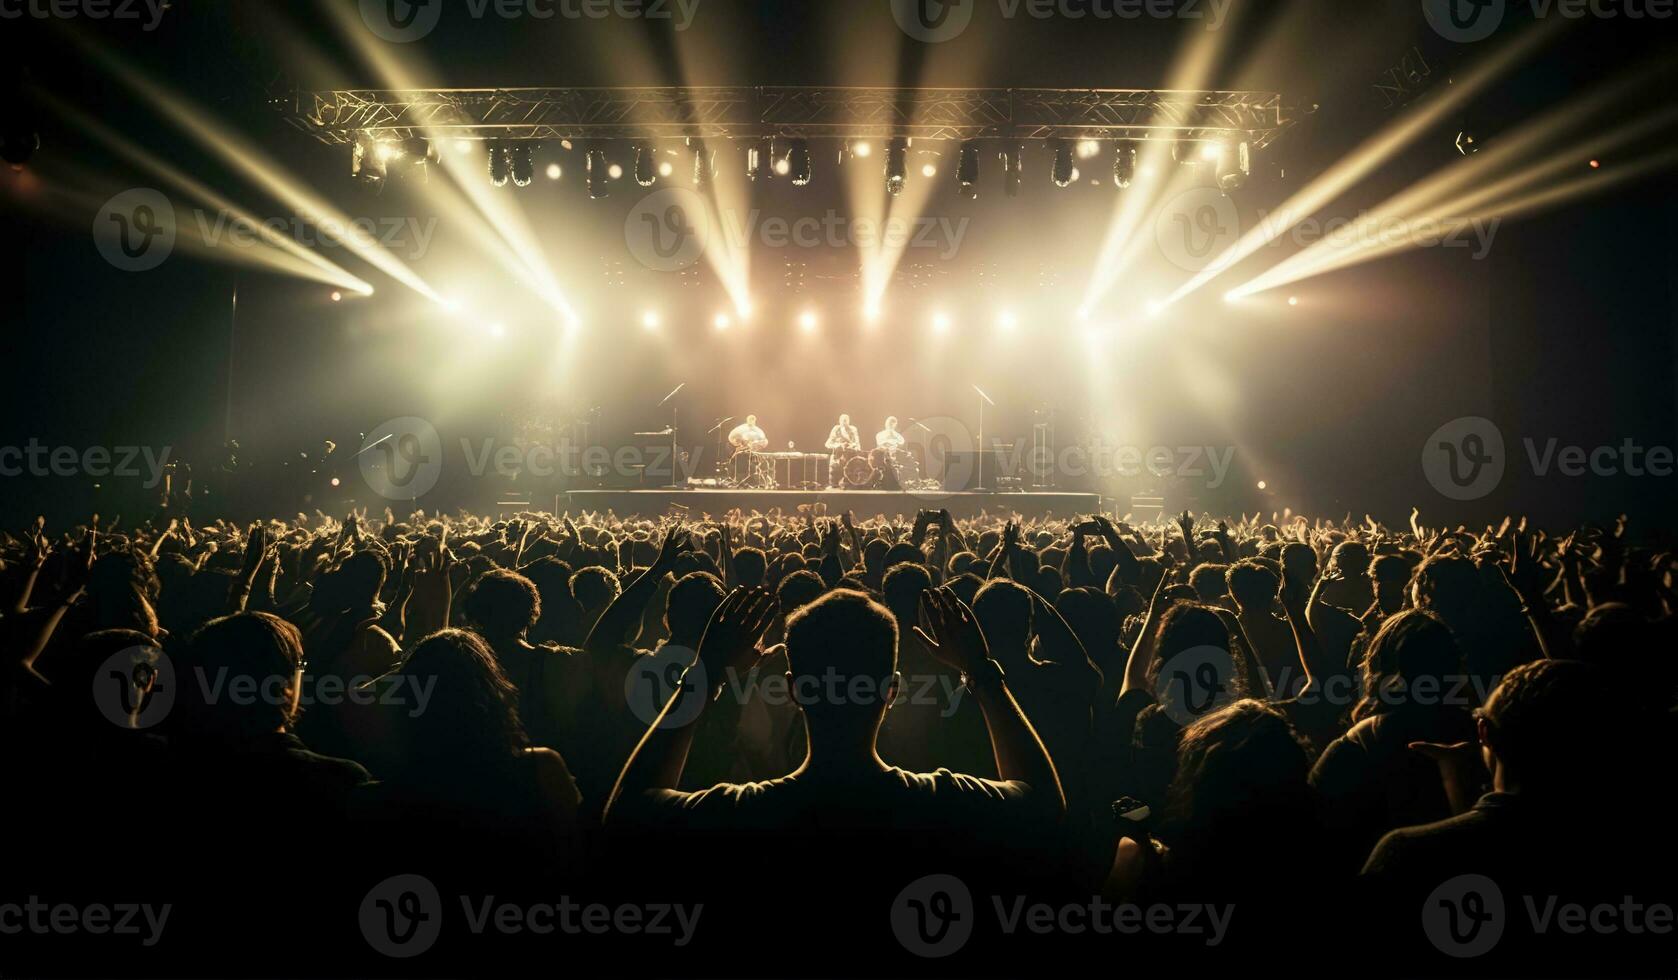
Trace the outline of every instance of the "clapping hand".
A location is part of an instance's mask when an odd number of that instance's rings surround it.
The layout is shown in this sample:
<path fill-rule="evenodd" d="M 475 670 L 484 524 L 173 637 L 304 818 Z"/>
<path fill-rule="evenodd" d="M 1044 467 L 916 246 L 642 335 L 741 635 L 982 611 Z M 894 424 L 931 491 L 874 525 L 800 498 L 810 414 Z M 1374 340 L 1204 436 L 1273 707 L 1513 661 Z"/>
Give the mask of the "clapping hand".
<path fill-rule="evenodd" d="M 935 659 L 965 675 L 971 674 L 989 659 L 988 646 L 972 610 L 947 586 L 923 592 L 919 608 L 921 624 L 913 628 L 916 636 Z"/>
<path fill-rule="evenodd" d="M 731 673 L 739 674 L 750 670 L 762 655 L 756 646 L 776 616 L 778 607 L 773 593 L 766 589 L 736 589 L 727 596 L 714 612 L 699 643 L 698 660 L 711 684 L 720 684 Z"/>

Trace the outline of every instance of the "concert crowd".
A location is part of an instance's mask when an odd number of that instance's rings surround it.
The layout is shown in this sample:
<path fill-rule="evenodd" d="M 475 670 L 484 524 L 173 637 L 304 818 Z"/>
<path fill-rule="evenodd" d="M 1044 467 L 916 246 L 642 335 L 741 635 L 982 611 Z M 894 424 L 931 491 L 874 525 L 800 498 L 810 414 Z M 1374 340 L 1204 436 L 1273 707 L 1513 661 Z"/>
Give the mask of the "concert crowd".
<path fill-rule="evenodd" d="M 1668 975 L 1675 960 L 1670 782 L 1678 672 L 1673 635 L 1678 559 L 1626 524 L 1542 530 L 1516 518 L 1485 528 L 1273 515 L 1052 516 L 855 515 L 799 510 L 686 516 L 323 514 L 242 526 L 163 515 L 139 526 L 14 527 L 0 539 L 0 715 L 7 871 L 0 875 L 0 973 L 66 975 L 466 975 L 528 967 L 611 975 L 1014 975 L 1028 970 L 1238 967 L 1315 975 Z"/>

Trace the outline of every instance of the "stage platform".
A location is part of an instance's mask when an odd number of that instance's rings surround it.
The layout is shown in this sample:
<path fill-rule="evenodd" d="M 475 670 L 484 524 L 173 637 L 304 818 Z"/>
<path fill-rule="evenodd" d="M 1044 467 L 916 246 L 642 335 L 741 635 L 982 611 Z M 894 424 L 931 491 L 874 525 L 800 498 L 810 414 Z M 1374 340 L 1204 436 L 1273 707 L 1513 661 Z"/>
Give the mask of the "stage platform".
<path fill-rule="evenodd" d="M 732 509 L 767 512 L 775 508 L 792 514 L 800 504 L 824 503 L 830 517 L 852 511 L 859 520 L 880 515 L 910 519 L 921 509 L 947 509 L 957 518 L 975 517 L 982 511 L 992 514 L 1017 513 L 1026 518 L 1062 517 L 1100 512 L 1104 501 L 1099 494 L 1059 492 L 983 492 L 837 490 L 831 491 L 705 489 L 681 490 L 607 490 L 573 491 L 559 495 L 559 510 L 601 512 L 610 510 L 619 515 L 661 516 L 678 512 L 696 520 L 707 514 L 715 518 Z"/>

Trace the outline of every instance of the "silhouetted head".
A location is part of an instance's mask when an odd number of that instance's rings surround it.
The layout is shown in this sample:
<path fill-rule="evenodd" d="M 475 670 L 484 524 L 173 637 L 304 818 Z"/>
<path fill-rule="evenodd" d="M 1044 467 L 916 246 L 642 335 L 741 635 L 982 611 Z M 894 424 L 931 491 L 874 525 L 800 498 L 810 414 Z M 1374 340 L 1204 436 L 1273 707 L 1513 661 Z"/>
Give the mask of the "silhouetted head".
<path fill-rule="evenodd" d="M 417 644 L 399 669 L 399 674 L 413 679 L 409 690 L 428 690 L 429 698 L 424 711 L 398 712 L 403 753 L 410 768 L 416 770 L 510 763 L 515 754 L 530 744 L 517 714 L 518 692 L 506 677 L 487 642 L 477 634 L 463 629 L 445 629 L 432 634 Z"/>
<path fill-rule="evenodd" d="M 171 721 L 178 719 L 182 733 L 201 738 L 239 740 L 276 732 L 290 726 L 298 713 L 304 664 L 302 640 L 296 627 L 276 615 L 259 613 L 241 613 L 212 620 L 194 634 L 183 661 L 184 671 L 176 671 L 176 709 Z"/>
<path fill-rule="evenodd" d="M 1537 793 L 1579 792 L 1589 787 L 1602 785 L 1621 761 L 1615 757 L 1616 745 L 1629 721 L 1627 690 L 1614 688 L 1608 672 L 1595 665 L 1577 661 L 1541 660 L 1512 669 L 1495 689 L 1478 715 L 1478 731 L 1487 767 L 1497 776 L 1499 787 Z"/>
<path fill-rule="evenodd" d="M 790 617 L 792 613 L 817 600 L 826 589 L 825 583 L 816 573 L 800 567 L 784 576 L 777 589 L 777 601 L 782 618 Z"/>
<path fill-rule="evenodd" d="M 1458 686 L 1455 680 L 1463 675 L 1462 656 L 1454 635 L 1439 617 L 1425 610 L 1406 610 L 1387 618 L 1381 625 L 1366 651 L 1363 667 L 1364 696 L 1356 715 L 1379 714 L 1401 707 L 1438 705 Z"/>
<path fill-rule="evenodd" d="M 1243 609 L 1252 612 L 1260 612 L 1268 610 L 1278 594 L 1280 579 L 1273 570 L 1266 565 L 1252 559 L 1244 559 L 1229 567 L 1225 575 L 1228 592 Z"/>
<path fill-rule="evenodd" d="M 713 613 L 723 600 L 726 594 L 722 584 L 715 576 L 704 572 L 694 572 L 679 578 L 670 589 L 666 599 L 664 620 L 671 644 L 696 650 Z"/>
<path fill-rule="evenodd" d="M 767 559 L 763 551 L 754 547 L 746 547 L 735 550 L 733 562 L 739 586 L 745 588 L 758 588 L 765 582 L 767 573 Z"/>
<path fill-rule="evenodd" d="M 1259 701 L 1248 699 L 1234 702 L 1197 720 L 1184 730 L 1179 743 L 1176 772 L 1167 794 L 1166 819 L 1162 832 L 1178 849 L 1177 854 L 1197 871 L 1229 874 L 1228 863 L 1272 863 L 1285 868 L 1285 859 L 1260 841 L 1275 844 L 1309 834 L 1313 806 L 1309 781 L 1312 759 L 1282 711 Z"/>
<path fill-rule="evenodd" d="M 534 583 L 516 572 L 505 569 L 495 569 L 483 575 L 465 597 L 463 611 L 469 620 L 477 625 L 485 635 L 496 638 L 520 637 L 539 619 L 541 610 L 540 595 Z"/>
<path fill-rule="evenodd" d="M 1033 616 L 1033 604 L 1030 592 L 1015 582 L 1005 579 L 992 579 L 980 588 L 972 604 L 972 608 L 994 656 L 1005 664 L 1012 660 L 1016 661 L 1025 655 L 1032 634 Z"/>
<path fill-rule="evenodd" d="M 890 611 L 861 592 L 839 589 L 827 594 L 793 614 L 788 623 L 785 640 L 791 689 L 815 737 L 822 731 L 876 730 L 895 694 L 898 627 Z"/>

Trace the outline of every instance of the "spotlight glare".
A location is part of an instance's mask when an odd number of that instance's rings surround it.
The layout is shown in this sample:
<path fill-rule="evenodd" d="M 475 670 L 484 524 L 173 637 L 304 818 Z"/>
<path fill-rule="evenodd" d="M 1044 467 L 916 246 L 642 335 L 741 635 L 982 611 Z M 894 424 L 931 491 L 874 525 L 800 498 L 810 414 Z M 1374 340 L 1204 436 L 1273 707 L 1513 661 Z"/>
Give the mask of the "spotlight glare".
<path fill-rule="evenodd" d="M 547 165 L 545 172 L 548 179 L 553 180 L 559 180 L 562 176 L 562 167 L 557 163 L 551 163 Z"/>
<path fill-rule="evenodd" d="M 865 320 L 870 323 L 878 322 L 883 312 L 881 305 L 875 301 L 870 301 L 864 308 L 863 312 Z"/>
<path fill-rule="evenodd" d="M 460 139 L 455 141 L 455 147 L 456 151 L 463 154 L 468 153 L 472 150 L 472 141 L 463 139 Z"/>
<path fill-rule="evenodd" d="M 1287 301 L 1289 306 L 1295 306 L 1299 305 L 1299 300 L 1297 296 L 1290 296 Z"/>
<path fill-rule="evenodd" d="M 622 178 L 624 172 L 621 164 L 613 163 L 607 169 L 607 174 L 610 179 L 617 180 Z"/>
<path fill-rule="evenodd" d="M 1599 169 L 1601 165 L 1600 161 L 1596 159 L 1591 159 L 1589 162 L 1589 167 L 1592 169 Z"/>
<path fill-rule="evenodd" d="M 860 141 L 853 144 L 851 152 L 856 158 L 868 158 L 872 152 L 872 145 L 867 141 Z"/>
<path fill-rule="evenodd" d="M 736 304 L 736 314 L 741 321 L 749 320 L 753 314 L 753 305 L 748 301 L 744 301 Z"/>
<path fill-rule="evenodd" d="M 1256 485 L 1258 490 L 1262 491 L 1266 490 L 1268 486 L 1266 480 L 1259 480 Z"/>
<path fill-rule="evenodd" d="M 670 161 L 666 160 L 660 163 L 658 167 L 658 172 L 661 177 L 667 178 L 673 175 L 674 170 L 674 166 Z"/>
<path fill-rule="evenodd" d="M 505 324 L 499 322 L 491 323 L 488 329 L 491 336 L 497 339 L 505 338 L 507 330 Z"/>
<path fill-rule="evenodd" d="M 798 317 L 798 324 L 802 331 L 806 333 L 813 333 L 819 323 L 816 314 L 812 311 L 806 310 Z"/>
<path fill-rule="evenodd" d="M 330 293 L 330 298 L 332 302 L 341 302 L 343 298 L 343 294 L 339 291 L 335 290 Z"/>
<path fill-rule="evenodd" d="M 1003 310 L 998 315 L 998 325 L 1005 330 L 1012 330 L 1018 325 L 1018 319 L 1016 314 L 1010 310 Z"/>
<path fill-rule="evenodd" d="M 641 320 L 643 327 L 649 330 L 654 330 L 658 328 L 660 324 L 660 315 L 655 311 L 650 310 L 643 313 Z"/>
<path fill-rule="evenodd" d="M 724 313 L 717 313 L 713 319 L 714 328 L 720 331 L 728 329 L 731 325 L 732 321 L 728 315 Z"/>
<path fill-rule="evenodd" d="M 1158 300 L 1150 300 L 1147 304 L 1146 309 L 1149 317 L 1157 317 L 1165 310 L 1165 304 Z"/>
<path fill-rule="evenodd" d="M 341 479 L 338 477 L 333 477 L 330 481 L 330 485 L 335 488 L 339 487 L 341 484 Z"/>
<path fill-rule="evenodd" d="M 924 177 L 929 178 L 935 177 L 937 173 L 937 168 L 935 164 L 927 163 L 922 167 L 921 172 Z"/>
<path fill-rule="evenodd" d="M 778 176 L 787 176 L 791 171 L 791 163 L 785 158 L 780 158 L 775 161 L 773 169 Z"/>
<path fill-rule="evenodd" d="M 941 334 L 947 333 L 951 325 L 951 321 L 949 316 L 942 312 L 936 312 L 932 318 L 932 326 L 935 331 Z"/>
<path fill-rule="evenodd" d="M 1100 153 L 1100 144 L 1097 140 L 1089 139 L 1078 141 L 1077 148 L 1077 154 L 1080 159 L 1087 159 L 1096 156 Z"/>

